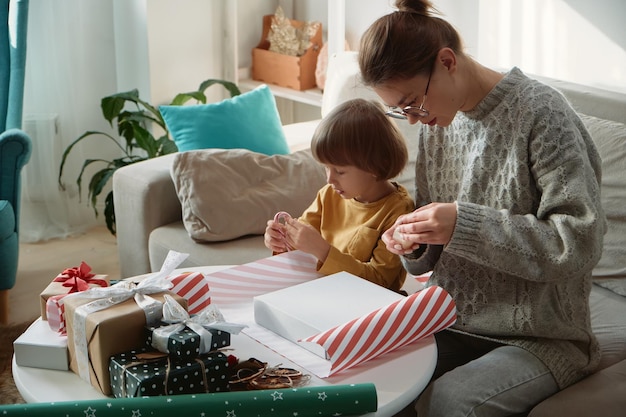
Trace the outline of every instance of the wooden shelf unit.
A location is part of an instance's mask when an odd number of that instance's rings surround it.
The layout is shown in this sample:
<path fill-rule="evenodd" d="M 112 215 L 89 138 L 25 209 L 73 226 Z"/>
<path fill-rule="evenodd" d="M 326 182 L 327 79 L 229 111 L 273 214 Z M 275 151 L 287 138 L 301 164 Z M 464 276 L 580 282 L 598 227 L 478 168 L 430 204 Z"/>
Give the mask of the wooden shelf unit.
<path fill-rule="evenodd" d="M 237 31 L 238 25 L 237 13 L 238 6 L 236 0 L 224 0 L 224 21 L 226 22 L 225 41 L 227 53 L 225 59 L 229 64 L 225 70 L 226 78 L 234 81 L 244 90 L 253 89 L 262 83 L 250 78 L 250 72 L 248 68 L 239 68 L 239 61 L 236 55 L 238 39 Z M 331 55 L 343 49 L 345 34 L 345 0 L 328 0 L 328 53 Z M 287 88 L 268 84 L 274 95 L 281 98 L 318 107 L 322 106 L 322 90 L 318 88 L 302 91 Z"/>

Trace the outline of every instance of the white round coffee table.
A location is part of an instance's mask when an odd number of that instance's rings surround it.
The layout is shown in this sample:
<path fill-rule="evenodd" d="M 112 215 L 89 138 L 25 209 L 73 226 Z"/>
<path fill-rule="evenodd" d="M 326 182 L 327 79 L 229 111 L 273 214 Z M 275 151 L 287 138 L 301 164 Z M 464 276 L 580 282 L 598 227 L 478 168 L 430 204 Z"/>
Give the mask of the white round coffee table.
<path fill-rule="evenodd" d="M 420 394 L 430 380 L 435 367 L 437 356 L 436 344 L 433 335 L 323 380 L 312 375 L 310 384 L 318 386 L 344 384 L 375 383 L 378 401 L 378 411 L 367 416 L 392 416 L 404 408 Z M 12 371 L 16 386 L 26 402 L 53 402 L 98 399 L 106 398 L 103 394 L 84 381 L 76 374 L 70 371 L 61 371 L 18 366 L 13 358 Z M 241 333 L 231 337 L 232 354 L 242 359 L 255 357 L 271 365 L 281 364 L 284 366 L 304 370 L 283 356 L 245 334 Z M 209 274 L 231 266 L 211 266 L 193 269 Z"/>

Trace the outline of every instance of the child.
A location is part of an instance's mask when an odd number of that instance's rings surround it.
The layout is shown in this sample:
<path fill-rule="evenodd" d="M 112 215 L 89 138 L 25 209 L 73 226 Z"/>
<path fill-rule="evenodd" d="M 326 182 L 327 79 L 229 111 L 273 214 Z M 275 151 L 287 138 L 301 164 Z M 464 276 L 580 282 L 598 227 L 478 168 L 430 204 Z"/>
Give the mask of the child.
<path fill-rule="evenodd" d="M 400 291 L 406 275 L 398 256 L 389 252 L 381 238 L 382 233 L 393 225 L 398 216 L 412 212 L 414 204 L 406 189 L 390 180 L 398 175 L 406 165 L 408 153 L 403 137 L 392 122 L 387 118 L 381 105 L 362 99 L 354 99 L 339 105 L 321 121 L 312 138 L 311 149 L 313 156 L 325 166 L 328 184 L 319 191 L 315 200 L 299 219 L 277 218 L 268 221 L 265 236 L 265 245 L 276 253 L 281 253 L 291 249 L 297 249 L 315 256 L 318 260 L 318 271 L 325 275 L 346 271 L 392 290 Z"/>

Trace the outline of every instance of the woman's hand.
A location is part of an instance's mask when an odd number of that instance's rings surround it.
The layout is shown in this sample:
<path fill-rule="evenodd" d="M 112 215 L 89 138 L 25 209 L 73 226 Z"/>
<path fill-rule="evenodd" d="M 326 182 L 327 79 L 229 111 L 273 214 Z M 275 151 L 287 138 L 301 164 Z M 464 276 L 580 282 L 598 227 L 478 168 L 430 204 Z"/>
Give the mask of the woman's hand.
<path fill-rule="evenodd" d="M 456 222 L 457 214 L 457 208 L 455 203 L 431 203 L 408 214 L 400 216 L 392 227 L 383 234 L 382 238 L 390 251 L 399 255 L 410 253 L 419 248 L 419 244 L 439 244 L 444 245 L 448 243 L 452 236 Z"/>
<path fill-rule="evenodd" d="M 313 255 L 321 262 L 324 262 L 330 250 L 330 244 L 326 242 L 319 232 L 315 228 L 308 224 L 303 223 L 295 219 L 288 219 L 285 226 L 286 234 L 285 236 L 287 244 L 291 247 Z"/>

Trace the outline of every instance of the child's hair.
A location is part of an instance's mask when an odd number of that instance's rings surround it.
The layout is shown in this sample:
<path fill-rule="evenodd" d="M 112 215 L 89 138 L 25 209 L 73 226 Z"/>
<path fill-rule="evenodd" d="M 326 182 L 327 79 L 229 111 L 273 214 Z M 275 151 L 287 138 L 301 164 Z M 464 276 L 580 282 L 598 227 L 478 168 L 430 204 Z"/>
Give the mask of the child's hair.
<path fill-rule="evenodd" d="M 311 151 L 316 160 L 324 164 L 340 166 L 353 166 L 373 174 L 379 180 L 386 180 L 396 177 L 406 165 L 408 158 L 408 152 L 404 138 L 393 122 L 385 115 L 383 106 L 378 102 L 361 99 L 352 99 L 337 106 L 320 122 L 313 135 L 311 145 Z"/>

